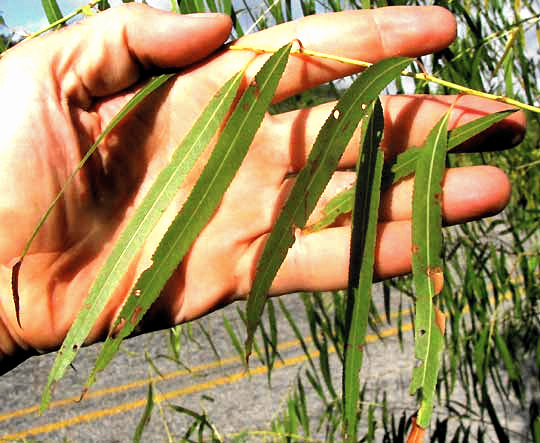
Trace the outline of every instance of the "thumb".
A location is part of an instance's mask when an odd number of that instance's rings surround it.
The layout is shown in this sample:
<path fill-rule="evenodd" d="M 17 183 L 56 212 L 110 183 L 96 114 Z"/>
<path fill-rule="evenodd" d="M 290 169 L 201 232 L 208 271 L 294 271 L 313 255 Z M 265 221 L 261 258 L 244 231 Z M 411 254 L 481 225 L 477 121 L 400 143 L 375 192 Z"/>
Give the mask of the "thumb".
<path fill-rule="evenodd" d="M 220 14 L 201 14 L 181 15 L 152 8 L 142 4 L 131 4 L 113 8 L 60 31 L 51 34 L 41 40 L 40 45 L 45 45 L 46 49 L 42 46 L 40 51 L 51 55 L 43 61 L 51 65 L 59 89 L 69 102 L 84 107 L 89 106 L 93 98 L 114 94 L 136 83 L 144 73 L 158 69 L 179 68 L 189 65 L 206 57 L 224 43 L 230 32 L 231 22 L 228 16 Z M 33 49 L 40 50 L 37 44 Z"/>

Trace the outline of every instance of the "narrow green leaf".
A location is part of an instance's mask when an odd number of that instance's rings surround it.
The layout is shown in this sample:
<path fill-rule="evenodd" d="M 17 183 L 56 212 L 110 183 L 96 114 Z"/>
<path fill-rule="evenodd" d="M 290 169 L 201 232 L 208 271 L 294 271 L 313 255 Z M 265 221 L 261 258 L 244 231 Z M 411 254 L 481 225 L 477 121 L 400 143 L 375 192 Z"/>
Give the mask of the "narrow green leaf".
<path fill-rule="evenodd" d="M 345 190 L 336 195 L 325 207 L 323 211 L 324 217 L 316 223 L 306 228 L 307 233 L 318 231 L 333 224 L 340 215 L 351 213 L 354 199 L 354 187 Z"/>
<path fill-rule="evenodd" d="M 268 292 L 275 276 L 289 249 L 295 241 L 295 230 L 303 227 L 330 179 L 344 150 L 360 120 L 364 115 L 369 104 L 376 99 L 384 87 L 397 76 L 410 63 L 410 59 L 398 57 L 384 60 L 372 66 L 359 76 L 342 97 L 321 129 L 305 165 L 296 178 L 295 183 L 268 239 L 257 267 L 256 276 L 247 303 L 248 324 L 246 344 L 246 356 L 249 357 L 253 335 L 261 318 Z"/>
<path fill-rule="evenodd" d="M 90 332 L 91 328 L 113 294 L 120 279 L 124 275 L 138 251 L 176 194 L 182 182 L 225 118 L 236 95 L 243 73 L 239 72 L 226 83 L 210 102 L 183 141 L 177 148 L 169 163 L 162 171 L 135 212 L 124 231 L 121 235 L 91 288 L 83 306 L 68 333 L 49 376 L 49 380 L 44 393 L 44 400 L 51 385 L 63 376 L 65 370 L 74 359 L 78 350 Z M 167 75 L 147 90 L 149 94 L 171 76 Z"/>
<path fill-rule="evenodd" d="M 433 407 L 433 401 L 440 363 L 440 357 L 444 343 L 444 321 L 440 312 L 433 304 L 433 297 L 441 292 L 443 284 L 443 265 L 441 256 L 442 246 L 442 178 L 444 173 L 447 147 L 447 127 L 450 113 L 446 113 L 430 133 L 420 152 L 416 168 L 413 194 L 412 239 L 412 268 L 416 295 L 415 336 L 415 355 L 418 365 L 414 368 L 410 390 L 412 394 L 419 391 L 420 407 L 416 422 L 417 426 L 424 429 L 429 425 Z"/>
<path fill-rule="evenodd" d="M 230 322 L 226 316 L 223 316 L 223 324 L 226 331 L 230 339 L 233 346 L 237 352 L 239 356 L 242 361 L 244 360 L 244 350 L 241 344 L 241 340 L 239 338 Z"/>
<path fill-rule="evenodd" d="M 22 263 L 38 233 L 54 208 L 64 194 L 66 189 L 71 183 L 74 178 L 83 167 L 99 145 L 112 130 L 137 106 L 148 96 L 170 79 L 174 74 L 163 74 L 152 79 L 126 103 L 122 109 L 117 113 L 87 152 L 72 173 L 67 179 L 62 188 L 53 200 L 39 221 L 30 238 L 26 243 L 20 258 L 14 268 Z M 17 276 L 14 271 L 14 278 L 16 284 Z"/>
<path fill-rule="evenodd" d="M 362 148 L 357 163 L 357 180 L 352 222 L 351 246 L 348 289 L 345 352 L 345 363 L 343 373 L 344 441 L 357 442 L 357 423 L 359 392 L 359 373 L 362 366 L 363 352 L 368 323 L 369 309 L 371 302 L 371 288 L 373 280 L 375 249 L 380 193 L 380 188 L 384 154 L 379 147 L 383 135 L 384 123 L 383 109 L 378 99 L 362 132 Z"/>
<path fill-rule="evenodd" d="M 147 396 L 147 400 L 146 405 L 140 420 L 135 430 L 133 438 L 133 443 L 140 443 L 144 430 L 148 424 L 150 420 L 154 405 L 153 384 L 149 383 L 148 387 Z"/>
<path fill-rule="evenodd" d="M 56 1 L 57 0 L 42 0 L 41 3 L 49 23 L 51 24 L 63 18 L 63 15 Z"/>
<path fill-rule="evenodd" d="M 100 0 L 98 4 L 98 9 L 101 11 L 103 11 L 110 8 L 111 7 L 108 0 Z"/>
<path fill-rule="evenodd" d="M 7 50 L 9 41 L 11 38 L 9 34 L 12 32 L 8 29 L 6 29 L 6 34 L 0 35 L 0 54 Z M 5 27 L 7 28 L 7 26 L 2 16 L 0 14 L 0 29 Z"/>
<path fill-rule="evenodd" d="M 520 374 L 518 369 L 515 363 L 515 358 L 513 358 L 507 345 L 502 336 L 496 331 L 495 332 L 494 336 L 495 340 L 495 345 L 499 353 L 506 368 L 510 380 L 515 381 L 520 381 Z"/>
<path fill-rule="evenodd" d="M 117 351 L 123 339 L 129 335 L 158 296 L 200 232 L 209 221 L 242 162 L 269 106 L 286 65 L 292 44 L 292 42 L 279 50 L 268 59 L 240 99 L 236 108 L 229 119 L 205 167 L 186 202 L 162 239 L 152 258 L 153 264 L 143 272 L 127 299 L 113 327 L 114 334 L 108 337 L 99 355 L 95 366 L 87 382 L 86 387 L 92 384 L 97 373 L 105 368 Z"/>
<path fill-rule="evenodd" d="M 454 129 L 449 132 L 448 143 L 447 149 L 450 150 L 456 147 L 487 129 L 497 123 L 516 112 L 518 111 L 516 109 L 501 111 L 481 117 Z"/>

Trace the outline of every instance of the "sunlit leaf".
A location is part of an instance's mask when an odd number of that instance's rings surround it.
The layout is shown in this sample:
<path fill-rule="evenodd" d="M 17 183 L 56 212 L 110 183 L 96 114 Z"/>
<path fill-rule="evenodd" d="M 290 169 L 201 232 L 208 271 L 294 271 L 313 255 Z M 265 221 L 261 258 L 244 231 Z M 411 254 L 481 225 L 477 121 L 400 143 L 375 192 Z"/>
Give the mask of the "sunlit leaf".
<path fill-rule="evenodd" d="M 413 196 L 412 237 L 412 259 L 413 279 L 415 287 L 415 357 L 418 363 L 414 369 L 410 390 L 413 394 L 419 392 L 420 407 L 415 424 L 424 430 L 429 425 L 440 363 L 440 358 L 444 343 L 444 316 L 433 303 L 433 298 L 441 292 L 444 282 L 442 257 L 442 180 L 445 168 L 447 145 L 447 128 L 450 112 L 448 112 L 431 131 L 418 157 L 415 175 Z"/>
<path fill-rule="evenodd" d="M 359 392 L 359 375 L 362 364 L 371 298 L 371 289 L 373 280 L 375 249 L 380 193 L 380 187 L 384 155 L 379 146 L 383 135 L 384 125 L 384 117 L 380 102 L 378 99 L 369 119 L 362 129 L 362 147 L 357 164 L 357 180 L 352 221 L 351 248 L 349 270 L 345 351 L 345 360 L 343 380 L 344 424 L 344 441 L 357 442 L 357 423 Z"/>
<path fill-rule="evenodd" d="M 390 58 L 372 66 L 356 79 L 337 104 L 321 129 L 305 165 L 296 178 L 295 183 L 268 239 L 257 266 L 256 276 L 247 303 L 248 323 L 246 345 L 246 356 L 249 357 L 253 335 L 259 323 L 269 289 L 275 276 L 289 249 L 294 244 L 296 231 L 303 228 L 332 175 L 354 131 L 369 105 L 377 97 L 387 84 L 391 81 L 410 63 L 410 59 L 402 58 Z"/>
<path fill-rule="evenodd" d="M 129 335 L 158 296 L 200 232 L 209 221 L 242 162 L 269 106 L 286 65 L 292 44 L 288 44 L 282 48 L 269 58 L 241 97 L 218 140 L 206 165 L 186 202 L 162 239 L 152 258 L 152 265 L 142 273 L 129 295 L 113 327 L 113 333 L 109 335 L 100 353 L 94 369 L 87 382 L 86 387 L 92 384 L 97 373 L 105 368 L 117 351 L 123 339 Z"/>
<path fill-rule="evenodd" d="M 227 114 L 237 92 L 243 74 L 239 72 L 228 81 L 220 91 L 216 94 L 173 155 L 170 162 L 162 171 L 133 215 L 124 231 L 121 235 L 91 288 L 83 306 L 66 337 L 51 371 L 48 384 L 44 393 L 45 400 L 49 387 L 63 376 L 64 371 L 73 360 L 79 347 L 83 344 L 93 325 L 114 292 L 121 278 L 126 272 L 140 248 L 176 194 L 183 180 L 211 139 Z M 171 76 L 162 78 L 147 90 L 147 94 L 151 92 Z"/>

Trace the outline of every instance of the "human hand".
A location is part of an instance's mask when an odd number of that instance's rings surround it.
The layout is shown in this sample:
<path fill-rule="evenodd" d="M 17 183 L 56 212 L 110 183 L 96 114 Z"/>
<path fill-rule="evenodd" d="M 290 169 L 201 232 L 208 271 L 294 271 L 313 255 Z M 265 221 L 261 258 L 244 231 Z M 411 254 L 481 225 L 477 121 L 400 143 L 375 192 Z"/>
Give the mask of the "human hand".
<path fill-rule="evenodd" d="M 18 46 L 8 52 L 0 62 L 0 255 L 0 354 L 11 355 L 19 349 L 55 349 L 62 342 L 98 272 L 127 221 L 170 155 L 211 97 L 232 74 L 247 65 L 246 80 L 250 80 L 267 56 L 247 51 L 224 51 L 210 55 L 227 39 L 231 20 L 221 15 L 178 16 L 137 5 L 107 11 L 81 23 Z M 308 151 L 333 104 L 266 117 L 247 156 L 213 218 L 205 228 L 143 322 L 148 329 L 163 327 L 198 317 L 248 294 L 259 254 L 292 180 L 289 176 L 301 169 Z M 298 38 L 306 48 L 373 62 L 394 55 L 418 56 L 445 48 L 455 36 L 455 24 L 449 12 L 437 7 L 398 7 L 309 17 L 245 37 L 242 45 L 277 47 Z M 272 286 L 273 295 L 302 290 L 327 290 L 346 287 L 350 230 L 345 219 L 341 224 L 303 237 L 291 249 Z M 446 223 L 460 223 L 497 212 L 506 205 L 511 190 L 503 172 L 490 166 L 449 170 L 445 177 L 443 206 Z M 170 68 L 182 69 L 178 77 L 149 98 L 116 128 L 73 182 L 39 234 L 23 264 L 19 278 L 21 329 L 17 323 L 11 292 L 11 269 L 44 211 L 91 144 L 149 74 Z M 410 270 L 411 180 L 402 182 L 383 194 L 375 271 L 378 279 L 406 273 Z M 383 97 L 386 124 L 384 146 L 388 158 L 412 145 L 419 145 L 455 97 Z M 132 284 L 149 264 L 154 249 L 197 178 L 202 166 L 198 164 L 136 259 L 90 335 L 88 343 L 105 337 Z M 292 56 L 274 100 L 278 101 L 316 85 L 354 72 L 356 68 L 344 64 Z M 524 133 L 524 115 L 516 113 L 478 140 L 473 149 L 502 149 L 516 143 Z M 312 218 L 316 218 L 327 200 L 354 181 L 354 174 L 347 171 L 354 167 L 359 139 L 354 137 Z M 500 104 L 466 96 L 460 99 L 452 112 L 451 126 L 460 125 L 482 115 L 505 108 Z"/>

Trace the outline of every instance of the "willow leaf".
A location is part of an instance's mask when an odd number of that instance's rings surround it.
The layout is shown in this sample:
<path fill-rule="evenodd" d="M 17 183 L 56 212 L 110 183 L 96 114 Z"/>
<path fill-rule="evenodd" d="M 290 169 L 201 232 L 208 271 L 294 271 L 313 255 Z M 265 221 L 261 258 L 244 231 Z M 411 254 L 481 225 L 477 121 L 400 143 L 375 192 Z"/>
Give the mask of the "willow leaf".
<path fill-rule="evenodd" d="M 295 241 L 295 230 L 303 227 L 330 179 L 351 137 L 361 118 L 365 115 L 368 105 L 375 100 L 387 84 L 398 76 L 403 69 L 410 63 L 410 59 L 399 57 L 384 60 L 372 66 L 361 74 L 340 99 L 320 131 L 305 165 L 296 178 L 295 183 L 268 239 L 258 264 L 255 279 L 247 303 L 247 325 L 246 356 L 249 357 L 253 336 L 262 315 L 267 295 L 274 278 L 289 249 Z"/>
<path fill-rule="evenodd" d="M 337 220 L 339 216 L 349 213 L 352 211 L 355 189 L 351 187 L 339 193 L 326 205 L 323 211 L 324 217 L 312 225 L 306 228 L 306 233 L 315 232 L 331 225 Z"/>
<path fill-rule="evenodd" d="M 345 361 L 343 377 L 344 441 L 357 442 L 357 425 L 358 403 L 360 391 L 359 380 L 359 373 L 361 369 L 371 300 L 377 224 L 380 198 L 380 188 L 384 155 L 379 147 L 384 127 L 384 117 L 380 102 L 378 99 L 362 134 L 362 149 L 357 162 L 357 180 L 352 220 L 351 248 L 349 270 L 349 278 L 347 300 L 347 311 L 345 353 Z"/>
<path fill-rule="evenodd" d="M 447 146 L 447 127 L 450 113 L 446 113 L 432 130 L 420 152 L 416 167 L 413 196 L 412 235 L 412 268 L 416 297 L 415 310 L 415 354 L 418 364 L 414 369 L 410 390 L 412 394 L 419 391 L 420 407 L 415 425 L 425 429 L 429 424 L 432 412 L 434 395 L 440 363 L 440 357 L 444 343 L 444 317 L 433 304 L 433 297 L 442 290 L 444 280 L 441 254 L 442 248 L 442 180 L 445 169 Z"/>
<path fill-rule="evenodd" d="M 56 205 L 60 200 L 76 175 L 82 168 L 104 139 L 118 124 L 122 120 L 137 106 L 147 97 L 171 78 L 175 74 L 166 74 L 155 77 L 151 80 L 133 96 L 115 116 L 100 135 L 81 160 L 75 169 L 68 178 L 60 191 L 51 203 L 38 223 L 26 245 L 19 260 L 14 266 L 12 272 L 12 290 L 16 310 L 17 320 L 19 320 L 18 301 L 19 297 L 18 292 L 18 274 L 24 258 L 28 252 L 33 241 L 50 214 Z M 47 385 L 42 396 L 41 411 L 45 409 L 51 398 L 51 388 L 53 383 L 62 377 L 66 369 L 74 359 L 79 346 L 74 343 L 71 347 L 64 342 L 49 374 Z M 84 338 L 76 340 L 82 344 Z"/>
<path fill-rule="evenodd" d="M 479 134 L 493 125 L 501 121 L 517 111 L 516 109 L 511 109 L 490 114 L 476 119 L 468 123 L 450 131 L 448 142 L 448 150 L 452 149 L 456 147 L 470 139 L 474 136 Z"/>
<path fill-rule="evenodd" d="M 491 114 L 477 119 L 464 125 L 449 131 L 448 150 L 460 145 L 481 132 L 517 111 L 515 110 L 508 110 Z M 383 190 L 388 189 L 391 185 L 396 183 L 400 180 L 413 174 L 414 172 L 419 149 L 413 147 L 399 154 L 392 160 L 388 163 L 384 165 L 383 171 L 382 186 Z M 323 211 L 324 217 L 308 228 L 307 232 L 315 232 L 323 229 L 335 223 L 338 217 L 351 212 L 354 198 L 354 191 L 352 187 L 336 195 L 326 206 Z"/>
<path fill-rule="evenodd" d="M 62 377 L 65 370 L 75 357 L 77 351 L 88 335 L 93 325 L 111 297 L 121 278 L 127 271 L 133 259 L 176 194 L 182 182 L 225 118 L 236 95 L 243 73 L 239 72 L 229 80 L 213 98 L 174 153 L 169 164 L 164 168 L 133 215 L 124 231 L 121 235 L 91 288 L 83 306 L 70 329 L 51 372 L 50 385 Z"/>
<path fill-rule="evenodd" d="M 56 1 L 57 0 L 42 0 L 42 6 L 47 18 L 48 22 L 51 24 L 63 18 L 63 15 Z"/>
<path fill-rule="evenodd" d="M 30 238 L 25 245 L 18 262 L 13 266 L 12 275 L 12 287 L 13 295 L 16 307 L 17 319 L 18 315 L 17 303 L 18 297 L 18 275 L 20 267 L 32 244 L 47 219 L 56 205 L 63 196 L 66 190 L 75 177 L 95 151 L 99 145 L 120 122 L 137 106 L 148 96 L 170 79 L 174 74 L 163 74 L 152 79 L 139 91 L 135 94 L 113 118 L 91 147 L 88 150 L 72 173 L 66 180 L 62 188 L 53 200 L 37 224 Z"/>
<path fill-rule="evenodd" d="M 286 65 L 292 44 L 287 44 L 268 59 L 240 99 L 217 142 L 209 159 L 190 195 L 160 242 L 152 258 L 152 265 L 144 271 L 134 286 L 113 327 L 114 333 L 107 338 L 98 358 L 95 366 L 86 384 L 86 388 L 92 384 L 97 373 L 104 369 L 118 350 L 122 340 L 130 334 L 157 297 L 190 248 L 193 242 L 212 216 L 243 160 L 269 106 Z"/>

